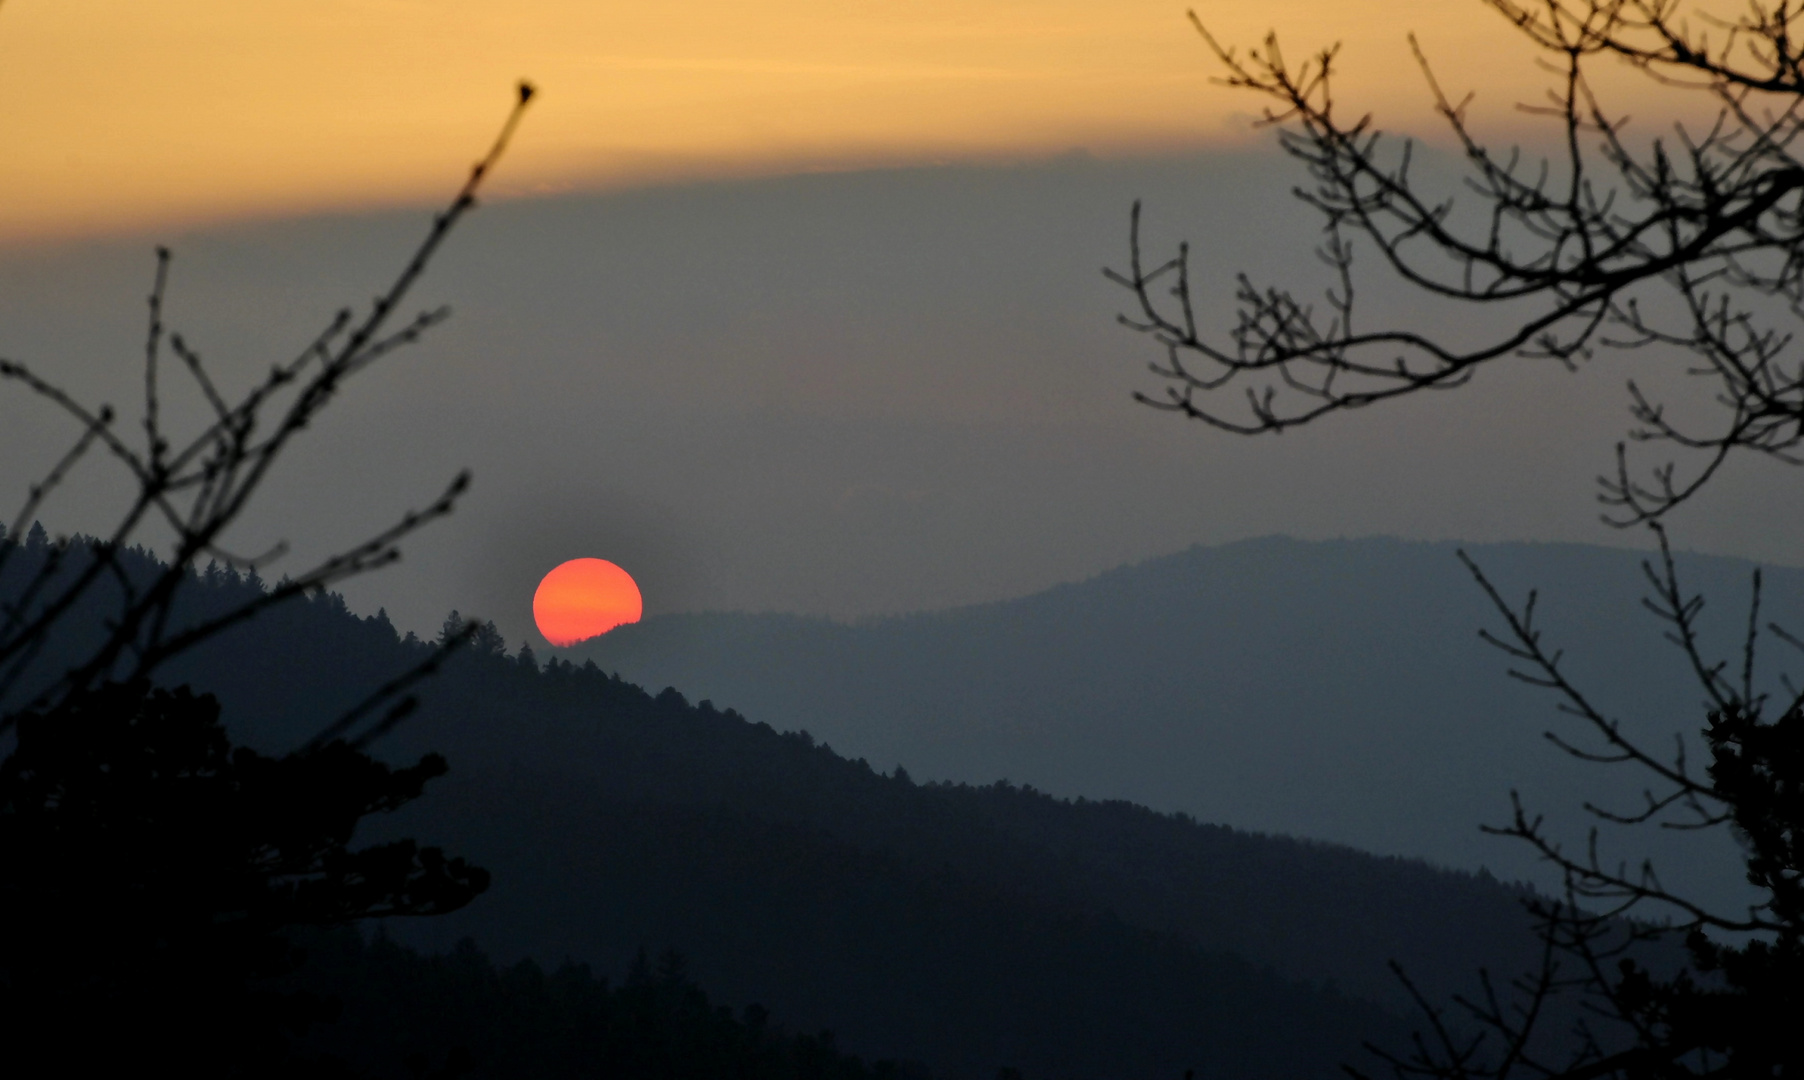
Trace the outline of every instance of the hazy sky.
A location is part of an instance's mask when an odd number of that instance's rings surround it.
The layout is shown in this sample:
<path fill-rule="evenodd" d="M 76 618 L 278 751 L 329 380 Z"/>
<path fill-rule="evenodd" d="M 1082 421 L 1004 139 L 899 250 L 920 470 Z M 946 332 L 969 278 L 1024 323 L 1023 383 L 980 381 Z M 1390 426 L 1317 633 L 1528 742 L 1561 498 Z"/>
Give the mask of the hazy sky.
<path fill-rule="evenodd" d="M 451 606 L 497 619 L 514 644 L 529 634 L 532 585 L 554 564 L 580 555 L 613 559 L 640 578 L 649 612 L 729 608 L 857 616 L 1001 599 L 1193 544 L 1271 533 L 1625 542 L 1596 523 L 1590 483 L 1624 424 L 1621 357 L 1575 377 L 1531 363 L 1500 368 L 1466 392 L 1362 413 L 1275 440 L 1234 440 L 1133 406 L 1152 353 L 1112 322 L 1121 298 L 1098 271 L 1122 259 L 1129 202 L 1145 196 L 1153 237 L 1197 241 L 1209 318 L 1224 319 L 1234 270 L 1318 288 L 1314 222 L 1287 195 L 1296 172 L 1233 112 L 1250 104 L 1205 84 L 1212 68 L 1177 6 L 1147 3 L 687 4 L 308 2 L 138 4 L 10 0 L 0 12 L 0 92 L 9 150 L 0 168 L 0 351 L 123 407 L 135 397 L 153 240 L 177 249 L 170 313 L 228 382 L 244 386 L 346 304 L 371 297 L 425 229 L 427 197 L 448 190 L 489 137 L 519 74 L 545 87 L 490 203 L 458 234 L 417 295 L 455 307 L 453 322 L 355 388 L 278 479 L 241 549 L 281 537 L 315 555 L 424 501 L 461 465 L 473 467 L 477 486 L 460 514 L 411 546 L 404 565 L 349 590 L 354 604 L 430 633 Z M 1409 126 L 1424 115 L 1402 37 L 1411 26 L 1504 116 L 1529 69 L 1496 18 L 1472 3 L 1239 4 L 1202 15 L 1244 41 L 1270 21 L 1299 43 L 1347 38 L 1351 86 Z M 1770 467 L 1736 466 L 1676 535 L 1682 545 L 1797 564 L 1798 506 Z M 0 400 L 1 497 L 12 501 L 65 438 L 16 398 Z M 111 490 L 89 478 L 45 514 L 58 529 L 98 528 Z M 1471 328 L 1375 287 L 1376 313 Z"/>

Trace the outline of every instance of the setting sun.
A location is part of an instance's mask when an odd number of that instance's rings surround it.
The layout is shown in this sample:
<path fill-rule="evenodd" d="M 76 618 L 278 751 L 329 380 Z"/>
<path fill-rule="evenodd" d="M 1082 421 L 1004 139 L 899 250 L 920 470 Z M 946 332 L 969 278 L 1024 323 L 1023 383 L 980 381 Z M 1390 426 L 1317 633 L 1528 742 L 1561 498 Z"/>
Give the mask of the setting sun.
<path fill-rule="evenodd" d="M 533 596 L 533 611 L 536 624 L 542 635 L 554 646 L 567 647 L 603 634 L 622 624 L 638 622 L 644 609 L 638 585 L 627 572 L 610 561 L 592 558 L 579 558 L 562 563 L 544 577 Z"/>

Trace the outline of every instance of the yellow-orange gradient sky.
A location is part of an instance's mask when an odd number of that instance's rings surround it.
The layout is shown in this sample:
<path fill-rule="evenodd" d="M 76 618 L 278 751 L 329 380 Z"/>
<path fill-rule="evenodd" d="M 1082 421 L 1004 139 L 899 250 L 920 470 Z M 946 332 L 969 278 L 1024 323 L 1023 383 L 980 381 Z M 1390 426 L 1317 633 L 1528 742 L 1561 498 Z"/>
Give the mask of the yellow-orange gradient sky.
<path fill-rule="evenodd" d="M 1246 138 L 1249 100 L 1207 83 L 1215 66 L 1185 22 L 1182 0 L 676 0 L 653 4 L 602 0 L 205 0 L 8 0 L 0 11 L 0 238 L 50 238 L 439 198 L 494 129 L 516 77 L 531 76 L 545 91 L 494 193 L 509 196 L 690 178 L 955 160 L 1018 159 L 1082 148 L 1097 154 L 1135 153 Z M 1402 125 L 1429 126 L 1403 35 L 1414 29 L 1454 83 L 1479 88 L 1501 116 L 1541 80 L 1503 22 L 1476 0 L 1264 0 L 1200 5 L 1199 14 L 1226 39 L 1250 42 L 1276 27 L 1297 53 L 1338 39 L 1346 43 L 1347 94 Z"/>

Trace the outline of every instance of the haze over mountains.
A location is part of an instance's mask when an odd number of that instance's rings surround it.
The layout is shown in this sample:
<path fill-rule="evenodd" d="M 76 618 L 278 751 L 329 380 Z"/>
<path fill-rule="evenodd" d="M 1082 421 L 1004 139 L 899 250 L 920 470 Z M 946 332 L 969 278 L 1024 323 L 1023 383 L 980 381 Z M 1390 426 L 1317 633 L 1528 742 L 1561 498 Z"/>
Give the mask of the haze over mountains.
<path fill-rule="evenodd" d="M 1269 534 L 1618 541 L 1595 523 L 1591 477 L 1607 463 L 1624 405 L 1622 378 L 1647 366 L 1607 353 L 1576 375 L 1529 361 L 1489 371 L 1472 391 L 1350 415 L 1273 440 L 1224 437 L 1132 404 L 1130 392 L 1154 390 L 1149 343 L 1114 323 L 1126 295 L 1099 274 L 1126 258 L 1128 208 L 1143 197 L 1150 245 L 1193 240 L 1208 319 L 1230 323 L 1235 272 L 1312 294 L 1328 284 L 1313 256 L 1319 228 L 1288 194 L 1301 177 L 1290 160 L 1263 146 L 1164 159 L 1106 160 L 1079 155 L 1012 166 L 897 169 L 494 203 L 463 225 L 414 298 L 452 307 L 452 322 L 364 379 L 272 481 L 267 514 L 253 514 L 235 543 L 256 552 L 282 539 L 305 562 L 423 502 L 466 465 L 475 481 L 453 524 L 414 539 L 402 564 L 346 588 L 352 608 L 429 636 L 451 607 L 495 620 L 512 644 L 532 639 L 531 592 L 549 567 L 584 554 L 614 560 L 640 580 L 650 612 L 777 611 L 854 618 L 1014 598 L 1187 546 Z M 244 386 L 309 341 L 340 305 L 368 297 L 418 239 L 429 218 L 424 210 L 320 217 L 0 252 L 0 353 L 121 409 L 141 397 L 145 298 L 157 241 L 174 249 L 167 314 L 227 388 Z M 1678 539 L 1711 550 L 1786 561 L 1802 521 L 1796 501 L 1773 498 L 1769 465 L 1737 460 L 1710 488 Z M 0 453 L 14 464 L 9 499 L 54 459 L 66 436 L 20 398 L 0 398 Z M 66 532 L 102 528 L 118 494 L 98 476 L 63 491 L 53 525 Z M 1374 282 L 1363 291 L 1372 321 L 1400 311 L 1416 326 L 1439 323 Z M 172 420 L 204 406 L 171 393 Z"/>
<path fill-rule="evenodd" d="M 1503 624 L 1456 556 L 1457 545 L 1374 539 L 1307 543 L 1277 537 L 1185 551 L 1013 601 L 848 625 L 781 615 L 658 615 L 572 650 L 633 681 L 731 703 L 753 718 L 804 728 L 846 755 L 906 765 L 917 777 L 983 783 L 1005 778 L 1063 794 L 1126 799 L 1248 829 L 1316 838 L 1529 881 L 1544 877 L 1522 846 L 1481 834 L 1478 825 L 1506 821 L 1512 788 L 1579 842 L 1590 822 L 1579 809 L 1586 798 L 1637 806 L 1640 778 L 1571 760 L 1541 737 L 1562 722 L 1552 697 L 1507 677 L 1507 659 L 1477 636 Z M 1639 601 L 1647 592 L 1640 553 L 1579 545 L 1503 544 L 1466 548 L 1511 599 L 1540 589 L 1539 620 L 1579 684 L 1653 746 L 1701 728 L 1702 696 L 1682 657 Z M 1606 853 L 1638 860 L 1646 843 L 1669 881 L 1726 903 L 1740 900 L 1736 853 L 1727 841 L 1665 833 Z M 1683 582 L 1706 595 L 1712 646 L 1732 654 L 1745 623 L 1751 564 L 1724 558 L 1682 556 Z M 1804 571 L 1767 568 L 1761 618 L 1804 627 Z M 1769 679 L 1804 658 L 1769 641 Z"/>

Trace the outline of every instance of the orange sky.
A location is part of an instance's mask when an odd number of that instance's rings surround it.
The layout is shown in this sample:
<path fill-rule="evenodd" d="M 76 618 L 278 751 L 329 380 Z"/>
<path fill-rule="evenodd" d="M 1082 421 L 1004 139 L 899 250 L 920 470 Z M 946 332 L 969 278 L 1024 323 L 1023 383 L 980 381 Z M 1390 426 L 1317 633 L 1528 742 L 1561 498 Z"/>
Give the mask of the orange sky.
<path fill-rule="evenodd" d="M 1 238 L 48 238 L 438 198 L 453 186 L 503 114 L 514 79 L 530 75 L 544 91 L 495 191 L 515 195 L 676 179 L 894 163 L 1029 157 L 1082 147 L 1106 155 L 1245 138 L 1250 100 L 1207 84 L 1213 63 L 1184 21 L 1182 0 L 687 0 L 652 4 L 594 0 L 94 0 L 8 0 L 0 11 Z M 1419 80 L 1409 62 L 1403 34 L 1414 28 L 1452 80 L 1480 88 L 1500 110 L 1537 81 L 1501 20 L 1473 0 L 1264 0 L 1200 5 L 1199 13 L 1228 40 L 1253 41 L 1275 26 L 1297 52 L 1338 39 L 1347 43 L 1347 94 L 1405 125 L 1425 126 Z"/>

